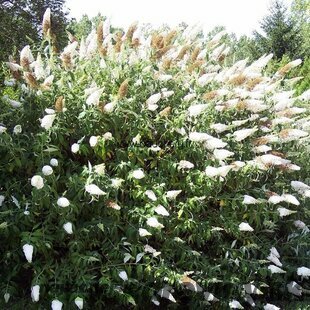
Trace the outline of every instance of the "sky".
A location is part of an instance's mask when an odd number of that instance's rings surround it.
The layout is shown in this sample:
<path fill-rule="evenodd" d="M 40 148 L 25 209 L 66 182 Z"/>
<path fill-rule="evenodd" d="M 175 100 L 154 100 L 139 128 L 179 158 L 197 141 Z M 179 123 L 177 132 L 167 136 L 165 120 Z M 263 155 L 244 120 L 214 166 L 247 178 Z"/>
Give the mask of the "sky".
<path fill-rule="evenodd" d="M 136 21 L 143 23 L 150 23 L 154 26 L 159 26 L 165 23 L 173 27 L 177 25 L 183 21 L 190 25 L 200 23 L 206 33 L 215 27 L 221 25 L 225 26 L 227 31 L 236 33 L 239 38 L 242 34 L 251 35 L 254 30 L 259 30 L 259 23 L 267 13 L 272 0 L 149 0 L 67 0 L 66 5 L 70 12 L 70 16 L 79 19 L 84 13 L 90 17 L 94 17 L 100 12 L 102 15 L 110 17 L 112 25 L 116 27 L 121 27 L 125 29 L 131 24 Z M 292 0 L 283 0 L 288 6 Z"/>

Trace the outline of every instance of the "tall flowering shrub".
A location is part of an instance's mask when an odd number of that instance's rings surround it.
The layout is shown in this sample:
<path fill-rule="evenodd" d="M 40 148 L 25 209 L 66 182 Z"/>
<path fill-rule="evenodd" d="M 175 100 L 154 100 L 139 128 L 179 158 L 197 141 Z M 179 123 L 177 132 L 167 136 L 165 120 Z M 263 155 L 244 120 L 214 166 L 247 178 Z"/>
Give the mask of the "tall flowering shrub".
<path fill-rule="evenodd" d="M 273 55 L 264 55 L 253 63 L 242 60 L 227 68 L 225 59 L 230 50 L 220 42 L 225 33 L 218 33 L 210 42 L 197 37 L 198 29 L 190 27 L 185 30 L 159 31 L 132 25 L 125 34 L 111 33 L 108 20 L 101 24 L 79 43 L 71 35 L 69 45 L 59 54 L 55 54 L 50 43 L 49 11 L 45 16 L 45 38 L 40 52 L 35 56 L 28 45 L 20 52 L 20 62 L 7 62 L 13 77 L 5 83 L 14 89 L 15 97 L 4 96 L 1 100 L 0 153 L 1 158 L 0 195 L 1 302 L 5 307 L 28 308 L 37 304 L 41 307 L 86 309 L 108 307 L 187 307 L 197 309 L 210 306 L 216 309 L 257 307 L 267 309 L 280 309 L 287 301 L 303 301 L 309 292 L 309 199 L 310 195 L 309 166 L 309 90 L 299 96 L 294 96 L 293 86 L 298 79 L 286 79 L 285 74 L 300 64 L 300 59 L 289 63 L 272 76 L 267 76 L 263 70 Z"/>

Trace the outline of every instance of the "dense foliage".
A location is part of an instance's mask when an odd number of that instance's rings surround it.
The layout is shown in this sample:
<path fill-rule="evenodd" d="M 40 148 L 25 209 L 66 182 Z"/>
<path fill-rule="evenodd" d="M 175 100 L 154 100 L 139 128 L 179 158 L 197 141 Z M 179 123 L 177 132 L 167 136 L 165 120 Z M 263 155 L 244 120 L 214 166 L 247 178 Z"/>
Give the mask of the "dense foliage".
<path fill-rule="evenodd" d="M 218 33 L 211 40 L 197 39 L 198 29 L 189 27 L 184 31 L 148 30 L 149 37 L 136 25 L 131 26 L 123 37 L 120 32 L 111 35 L 108 19 L 79 42 L 72 40 L 60 55 L 55 54 L 48 30 L 40 52 L 34 59 L 29 45 L 22 49 L 19 63 L 7 62 L 13 77 L 6 81 L 6 96 L 1 97 L 0 134 L 0 237 L 1 261 L 0 304 L 11 309 L 62 308 L 119 308 L 162 306 L 166 308 L 187 307 L 200 310 L 208 305 L 214 309 L 245 308 L 255 304 L 262 309 L 278 309 L 290 302 L 309 302 L 309 227 L 309 157 L 309 90 L 295 97 L 293 87 L 297 80 L 284 78 L 290 70 L 301 64 L 300 59 L 287 63 L 270 76 L 264 70 L 273 55 L 264 55 L 252 63 L 242 60 L 230 65 L 226 61 L 230 50 L 221 42 L 224 32 Z M 45 14 L 45 25 L 49 25 L 49 14 Z"/>

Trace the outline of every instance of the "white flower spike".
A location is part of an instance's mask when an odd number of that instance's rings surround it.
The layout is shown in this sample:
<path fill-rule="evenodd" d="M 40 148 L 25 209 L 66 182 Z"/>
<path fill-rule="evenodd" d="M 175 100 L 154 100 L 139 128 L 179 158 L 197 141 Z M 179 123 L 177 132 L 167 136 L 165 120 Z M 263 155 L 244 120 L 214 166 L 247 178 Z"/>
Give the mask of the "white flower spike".
<path fill-rule="evenodd" d="M 23 251 L 26 258 L 29 263 L 33 262 L 32 261 L 34 247 L 32 246 L 34 245 L 26 244 L 24 245 L 23 246 Z"/>
<path fill-rule="evenodd" d="M 243 223 L 239 224 L 239 230 L 242 231 L 246 231 L 251 232 L 255 230 L 247 223 L 245 222 L 241 222 Z"/>
<path fill-rule="evenodd" d="M 57 201 L 57 205 L 60 207 L 67 207 L 71 204 L 70 203 L 68 199 L 64 197 L 60 197 Z"/>
<path fill-rule="evenodd" d="M 31 290 L 31 297 L 33 302 L 38 302 L 39 300 L 40 290 L 40 286 L 38 285 L 36 285 L 32 287 Z"/>
<path fill-rule="evenodd" d="M 73 226 L 71 222 L 68 222 L 64 224 L 63 227 L 65 231 L 69 234 L 73 234 Z"/>
<path fill-rule="evenodd" d="M 43 165 L 42 172 L 45 176 L 48 176 L 52 174 L 53 172 L 53 170 L 51 166 L 47 165 L 45 165 L 44 167 Z"/>
<path fill-rule="evenodd" d="M 61 301 L 57 300 L 53 300 L 51 305 L 52 309 L 53 310 L 62 310 L 63 303 Z"/>
<path fill-rule="evenodd" d="M 36 175 L 32 177 L 31 180 L 31 185 L 36 188 L 38 189 L 42 189 L 44 186 L 44 181 L 42 177 L 38 175 Z"/>
<path fill-rule="evenodd" d="M 77 309 L 81 309 L 79 310 L 83 309 L 83 307 L 84 303 L 83 298 L 79 297 L 76 297 L 74 301 L 76 306 L 79 308 Z"/>
<path fill-rule="evenodd" d="M 90 195 L 94 195 L 98 196 L 105 195 L 106 193 L 100 189 L 97 185 L 93 184 L 90 184 L 85 186 L 85 191 L 89 193 Z"/>

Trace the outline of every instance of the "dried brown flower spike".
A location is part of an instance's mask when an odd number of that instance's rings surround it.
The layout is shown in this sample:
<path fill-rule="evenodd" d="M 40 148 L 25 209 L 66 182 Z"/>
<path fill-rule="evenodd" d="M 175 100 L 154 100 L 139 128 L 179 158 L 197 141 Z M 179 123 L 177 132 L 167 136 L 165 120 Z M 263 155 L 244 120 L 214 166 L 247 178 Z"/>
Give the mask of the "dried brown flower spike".
<path fill-rule="evenodd" d="M 51 13 L 50 8 L 47 8 L 43 16 L 42 29 L 44 37 L 46 38 L 50 37 L 51 27 Z"/>
<path fill-rule="evenodd" d="M 63 107 L 64 97 L 62 96 L 60 96 L 56 99 L 55 104 L 55 109 L 57 112 L 61 112 L 63 111 Z"/>
<path fill-rule="evenodd" d="M 125 97 L 126 97 L 128 90 L 128 79 L 126 79 L 126 80 L 122 82 L 119 88 L 118 93 L 118 98 L 121 99 Z"/>

